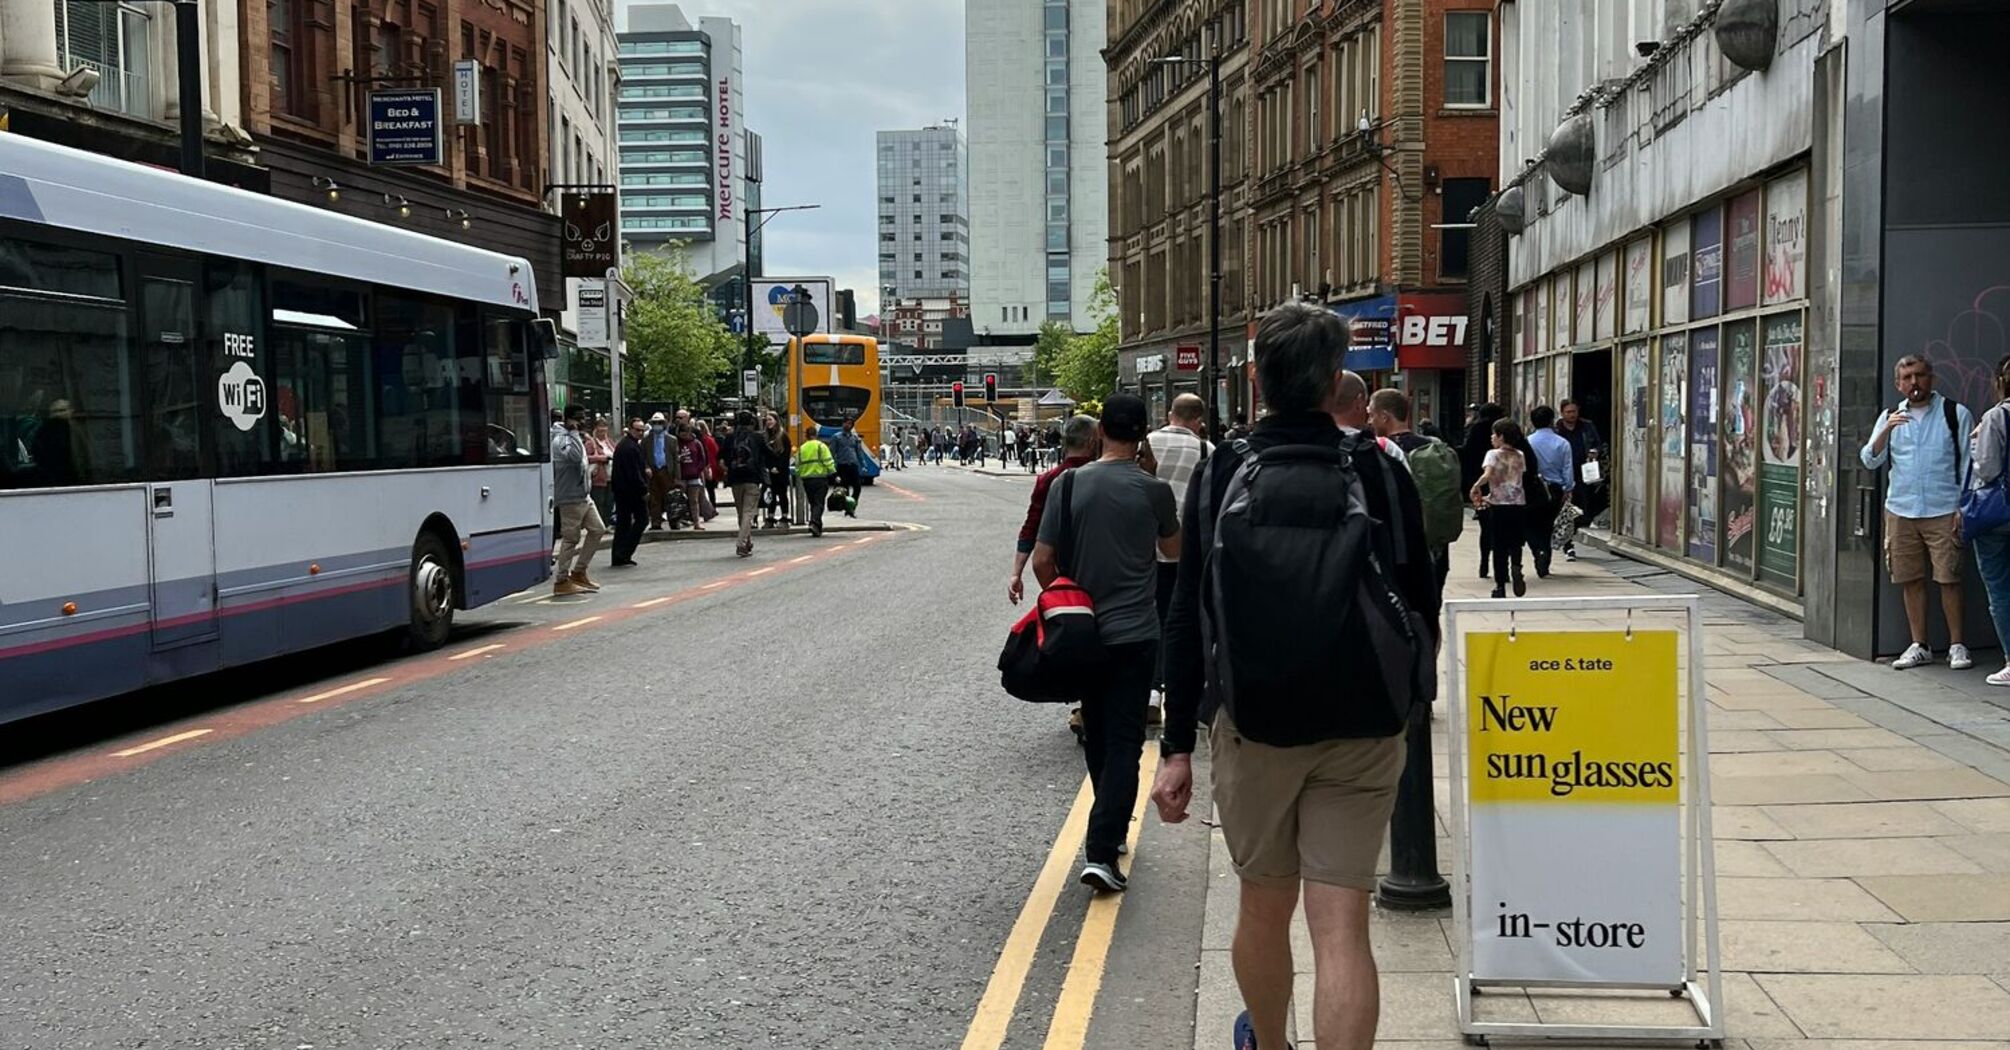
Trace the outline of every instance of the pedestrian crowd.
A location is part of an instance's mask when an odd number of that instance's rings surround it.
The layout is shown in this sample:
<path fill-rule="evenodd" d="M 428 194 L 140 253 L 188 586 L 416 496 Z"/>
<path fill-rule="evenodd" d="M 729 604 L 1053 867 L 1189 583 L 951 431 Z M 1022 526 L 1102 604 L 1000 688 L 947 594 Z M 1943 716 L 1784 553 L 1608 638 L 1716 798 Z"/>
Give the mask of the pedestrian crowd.
<path fill-rule="evenodd" d="M 799 481 L 809 502 L 801 509 L 813 536 L 822 536 L 826 508 L 855 518 L 863 483 L 865 444 L 849 416 L 836 429 L 807 424 L 798 449 L 775 412 L 742 410 L 714 426 L 684 410 L 632 418 L 616 440 L 608 418 L 591 418 L 582 405 L 553 412 L 551 441 L 555 514 L 554 595 L 577 595 L 601 590 L 588 571 L 602 542 L 612 533 L 611 567 L 632 567 L 645 531 L 706 530 L 718 517 L 719 487 L 723 485 L 737 514 L 736 556 L 753 555 L 755 528 L 786 528 L 791 521 L 792 492 Z"/>
<path fill-rule="evenodd" d="M 999 427 L 995 432 L 967 424 L 960 427 L 920 427 L 908 436 L 904 430 L 897 435 L 895 446 L 905 461 L 910 456 L 913 463 L 939 465 L 949 460 L 965 466 L 987 466 L 994 457 L 1003 467 L 1014 467 L 1032 473 L 1050 467 L 1062 457 L 1061 424 L 1055 423 L 1042 427 L 1019 424 Z"/>
<path fill-rule="evenodd" d="M 1450 546 L 1469 513 L 1458 451 L 1410 427 L 1410 400 L 1398 390 L 1374 391 L 1345 367 L 1346 324 L 1328 311 L 1294 304 L 1269 312 L 1258 326 L 1254 360 L 1269 413 L 1252 428 L 1238 418 L 1219 444 L 1210 440 L 1204 402 L 1190 393 L 1174 399 L 1161 426 L 1151 427 L 1145 402 L 1129 393 L 1107 397 L 1100 418 L 1076 414 L 1057 433 L 1058 459 L 1037 475 L 1007 583 L 1008 600 L 1026 601 L 1025 570 L 1030 567 L 1043 592 L 1028 615 L 1057 633 L 1084 611 L 1081 602 L 1047 602 L 1049 594 L 1085 592 L 1099 645 L 1070 691 L 1093 792 L 1080 880 L 1098 892 L 1124 892 L 1131 876 L 1123 869 L 1147 728 L 1160 720 L 1161 765 L 1150 795 L 1163 821 L 1183 822 L 1193 796 L 1191 755 L 1206 724 L 1215 805 L 1242 896 L 1232 955 L 1246 1010 L 1234 1023 L 1239 1050 L 1282 1048 L 1293 979 L 1288 926 L 1302 894 L 1317 956 L 1315 1006 L 1321 1047 L 1369 1048 L 1378 1016 L 1367 912 L 1379 850 L 1405 760 L 1403 736 L 1413 711 L 1426 710 L 1435 688 L 1436 622 Z M 1308 683 L 1328 683 L 1325 696 L 1307 695 Z"/>

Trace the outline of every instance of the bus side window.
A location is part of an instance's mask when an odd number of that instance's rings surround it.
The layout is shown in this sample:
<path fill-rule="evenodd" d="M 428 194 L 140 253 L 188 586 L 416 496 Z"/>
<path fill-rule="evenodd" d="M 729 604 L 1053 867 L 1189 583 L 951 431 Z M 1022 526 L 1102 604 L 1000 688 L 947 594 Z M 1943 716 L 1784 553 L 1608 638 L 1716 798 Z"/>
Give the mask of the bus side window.
<path fill-rule="evenodd" d="M 214 389 L 214 397 L 205 398 L 219 477 L 246 477 L 269 472 L 275 460 L 275 436 L 280 426 L 278 408 L 274 403 L 272 354 L 263 325 L 261 274 L 254 264 L 213 257 L 205 261 L 203 298 L 208 317 L 204 328 L 205 394 Z"/>
<path fill-rule="evenodd" d="M 490 311 L 484 311 L 482 321 L 483 350 L 488 378 L 486 399 L 490 462 L 503 462 L 542 458 L 547 440 L 544 425 L 533 418 L 533 400 L 531 396 L 531 366 L 525 321 Z"/>
<path fill-rule="evenodd" d="M 135 480 L 140 474 L 138 357 L 126 304 L 121 297 L 121 269 L 116 255 L 39 242 L 0 238 L 0 489 L 104 484 Z"/>

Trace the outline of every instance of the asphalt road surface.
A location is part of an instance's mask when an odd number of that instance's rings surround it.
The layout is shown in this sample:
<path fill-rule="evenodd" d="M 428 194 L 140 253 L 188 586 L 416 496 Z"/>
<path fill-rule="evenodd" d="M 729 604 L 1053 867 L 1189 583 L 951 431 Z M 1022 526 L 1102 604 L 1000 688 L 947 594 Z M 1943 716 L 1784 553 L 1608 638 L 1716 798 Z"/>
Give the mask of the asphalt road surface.
<path fill-rule="evenodd" d="M 733 559 L 730 542 L 649 543 L 636 570 L 596 569 L 601 595 L 557 600 L 531 593 L 466 615 L 442 652 L 405 658 L 375 642 L 345 645 L 0 730 L 0 1048 L 751 1047 L 1171 1047 L 1191 1044 L 1207 830 L 1140 821 L 1130 894 L 1096 904 L 1078 883 L 1080 757 L 1058 708 L 1020 704 L 997 689 L 994 657 L 1014 614 L 1002 594 L 1028 481 L 918 467 L 867 491 L 861 516 L 914 525 L 887 532 L 763 540 L 753 560 Z"/>

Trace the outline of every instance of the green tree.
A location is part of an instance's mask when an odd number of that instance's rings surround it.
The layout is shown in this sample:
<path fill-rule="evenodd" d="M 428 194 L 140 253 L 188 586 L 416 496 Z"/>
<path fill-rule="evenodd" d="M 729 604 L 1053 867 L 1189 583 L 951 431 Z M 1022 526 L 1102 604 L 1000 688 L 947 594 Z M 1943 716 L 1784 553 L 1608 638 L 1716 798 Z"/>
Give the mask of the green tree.
<path fill-rule="evenodd" d="M 742 350 L 741 341 L 731 333 L 687 265 L 680 245 L 661 252 L 644 252 L 631 255 L 623 275 L 633 294 L 627 313 L 626 331 L 631 358 L 640 365 L 636 388 L 643 399 L 673 401 L 681 405 L 694 405 L 716 393 L 721 377 L 732 369 Z"/>
<path fill-rule="evenodd" d="M 1119 325 L 1114 296 L 1107 269 L 1099 270 L 1089 312 L 1098 320 L 1094 330 L 1070 337 L 1058 360 L 1055 373 L 1059 386 L 1078 402 L 1101 402 L 1114 391 L 1118 372 Z"/>
<path fill-rule="evenodd" d="M 1034 347 L 1033 364 L 1034 373 L 1033 382 L 1037 387 L 1044 377 L 1045 382 L 1052 384 L 1058 374 L 1060 361 L 1074 335 L 1068 323 L 1057 320 L 1048 320 L 1042 324 Z"/>

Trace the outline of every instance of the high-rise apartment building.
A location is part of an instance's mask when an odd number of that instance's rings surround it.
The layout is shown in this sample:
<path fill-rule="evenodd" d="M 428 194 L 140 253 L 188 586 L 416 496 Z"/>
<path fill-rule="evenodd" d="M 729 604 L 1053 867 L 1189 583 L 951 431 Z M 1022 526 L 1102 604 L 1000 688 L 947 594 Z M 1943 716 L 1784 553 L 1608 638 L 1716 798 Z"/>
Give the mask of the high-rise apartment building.
<path fill-rule="evenodd" d="M 1096 326 L 1089 305 L 1099 271 L 1108 264 L 1105 76 L 1105 3 L 1101 0 L 985 0 L 966 4 L 967 129 L 970 155 L 972 323 L 980 334 L 1030 337 L 1049 318 L 1065 321 L 1081 332 Z"/>
<path fill-rule="evenodd" d="M 745 223 L 760 177 L 760 139 L 745 126 L 740 26 L 727 18 L 707 17 L 691 22 L 676 4 L 637 4 L 627 8 L 627 28 L 619 34 L 619 83 L 616 113 L 623 240 L 636 251 L 656 250 L 672 242 L 685 242 L 690 266 L 700 279 L 716 286 L 734 280 L 746 255 Z"/>
<path fill-rule="evenodd" d="M 968 298 L 970 286 L 970 252 L 967 154 L 962 134 L 952 123 L 918 130 L 882 131 L 877 134 L 878 246 L 880 297 L 883 303 L 925 298 Z"/>

